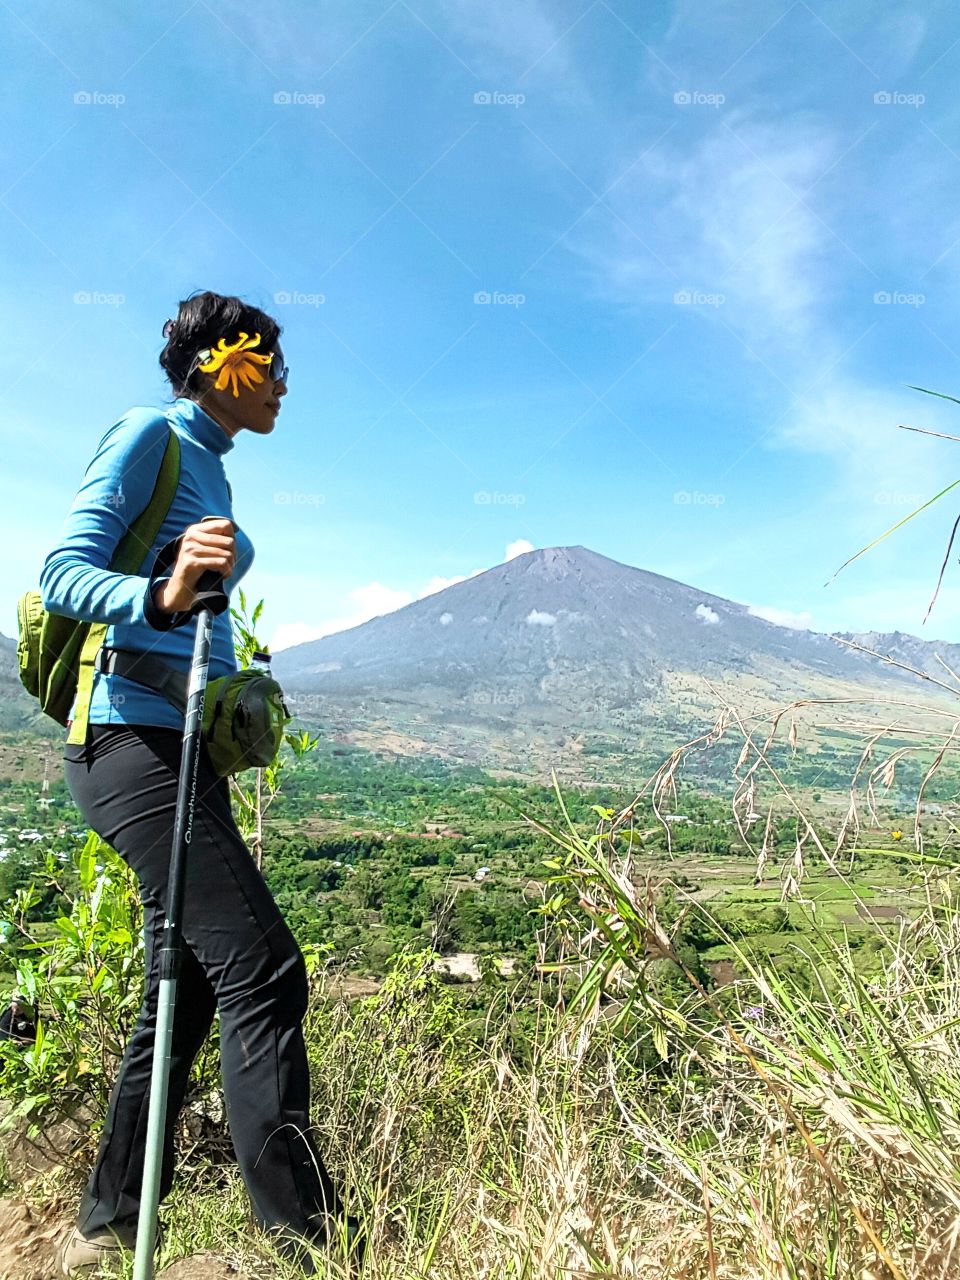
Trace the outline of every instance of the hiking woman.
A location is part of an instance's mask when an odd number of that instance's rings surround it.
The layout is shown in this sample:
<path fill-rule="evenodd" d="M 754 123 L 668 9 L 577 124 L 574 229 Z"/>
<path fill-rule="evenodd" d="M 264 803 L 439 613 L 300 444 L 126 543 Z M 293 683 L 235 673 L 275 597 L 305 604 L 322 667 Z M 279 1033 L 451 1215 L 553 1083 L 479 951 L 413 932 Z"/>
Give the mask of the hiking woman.
<path fill-rule="evenodd" d="M 265 437 L 273 431 L 288 385 L 277 322 L 237 298 L 204 291 L 181 303 L 175 320 L 166 322 L 160 362 L 177 397 L 167 409 L 133 408 L 103 435 L 67 517 L 61 540 L 45 561 L 40 584 L 45 609 L 71 617 L 109 624 L 101 660 L 111 648 L 147 655 L 186 675 L 191 664 L 198 579 L 209 569 L 221 576 L 228 596 L 252 564 L 253 544 L 235 522 L 223 462 L 243 431 Z M 345 1229 L 348 1240 L 359 1232 L 356 1219 L 343 1220 L 343 1206 L 310 1136 L 309 1077 L 301 1023 L 308 1003 L 304 959 L 233 819 L 227 779 L 215 774 L 202 744 L 183 915 L 184 952 L 175 1016 L 161 1196 L 170 1192 L 174 1165 L 174 1128 L 193 1062 L 219 1009 L 225 1108 L 236 1156 L 259 1224 L 288 1243 L 321 1243 Z M 142 1007 L 114 1085 L 97 1157 L 73 1230 L 60 1249 L 61 1275 L 81 1275 L 115 1251 L 135 1244 L 143 1166 L 159 980 L 157 956 L 163 928 L 184 716 L 164 695 L 107 667 L 94 673 L 85 742 L 64 744 L 65 782 L 84 819 L 136 872 L 143 906 L 146 974 Z M 106 569 L 120 539 L 150 502 L 170 430 L 180 443 L 180 476 L 170 509 L 136 576 Z M 209 679 L 237 670 L 226 601 L 214 620 Z"/>

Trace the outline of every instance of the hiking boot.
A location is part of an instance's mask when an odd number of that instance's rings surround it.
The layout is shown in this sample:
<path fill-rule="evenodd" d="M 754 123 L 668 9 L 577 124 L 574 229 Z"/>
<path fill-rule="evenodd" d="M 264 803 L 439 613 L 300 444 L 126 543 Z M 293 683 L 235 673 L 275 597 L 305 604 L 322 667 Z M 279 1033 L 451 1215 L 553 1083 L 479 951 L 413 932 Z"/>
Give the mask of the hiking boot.
<path fill-rule="evenodd" d="M 136 1244 L 136 1226 L 118 1227 L 115 1231 L 105 1229 L 87 1237 L 76 1227 L 72 1228 L 61 1243 L 56 1256 L 57 1274 L 65 1280 L 75 1276 L 93 1275 L 105 1261 L 119 1259 L 124 1251 L 134 1251 Z M 160 1237 L 158 1232 L 157 1244 L 159 1248 Z"/>

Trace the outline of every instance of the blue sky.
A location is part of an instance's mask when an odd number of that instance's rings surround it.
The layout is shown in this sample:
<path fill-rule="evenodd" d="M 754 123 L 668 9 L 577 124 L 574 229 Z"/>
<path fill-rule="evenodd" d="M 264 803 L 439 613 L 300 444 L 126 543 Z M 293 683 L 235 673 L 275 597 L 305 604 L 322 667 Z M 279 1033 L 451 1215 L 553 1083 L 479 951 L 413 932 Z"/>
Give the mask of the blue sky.
<path fill-rule="evenodd" d="M 960 29 L 946 4 L 757 2 L 639 5 L 617 0 L 382 0 L 332 4 L 101 6 L 96 24 L 83 5 L 13 0 L 3 5 L 5 74 L 0 201 L 4 484 L 0 631 L 14 634 L 16 597 L 34 584 L 98 438 L 132 404 L 162 404 L 161 326 L 180 298 L 201 287 L 242 294 L 279 317 L 292 378 L 272 436 L 241 434 L 227 460 L 238 519 L 257 547 L 246 589 L 267 599 L 263 635 L 277 647 L 360 621 L 531 547 L 574 543 L 817 629 L 898 629 L 956 640 L 960 578 L 955 556 L 930 623 L 920 626 L 960 498 L 949 497 L 823 588 L 845 557 L 960 474 L 960 445 L 897 429 L 900 423 L 960 436 L 960 407 L 907 390 L 910 383 L 960 395 L 960 205 Z"/>

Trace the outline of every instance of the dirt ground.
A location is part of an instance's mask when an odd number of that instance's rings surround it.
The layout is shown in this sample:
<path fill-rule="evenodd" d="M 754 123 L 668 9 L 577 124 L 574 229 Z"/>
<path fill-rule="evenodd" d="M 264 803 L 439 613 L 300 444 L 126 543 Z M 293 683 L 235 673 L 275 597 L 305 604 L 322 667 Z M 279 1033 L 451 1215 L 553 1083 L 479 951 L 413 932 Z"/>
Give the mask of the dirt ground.
<path fill-rule="evenodd" d="M 51 1280 L 54 1275 L 54 1258 L 56 1246 L 65 1226 L 64 1220 L 60 1217 L 52 1221 L 36 1216 L 33 1211 L 21 1202 L 8 1199 L 0 1201 L 0 1280 Z"/>
<path fill-rule="evenodd" d="M 61 1239 L 71 1225 L 60 1212 L 50 1218 L 44 1218 L 20 1201 L 13 1199 L 0 1200 L 0 1280 L 55 1280 L 55 1253 Z M 255 1278 L 239 1271 L 232 1263 L 217 1254 L 205 1253 L 176 1261 L 157 1274 L 165 1280 L 255 1280 Z"/>

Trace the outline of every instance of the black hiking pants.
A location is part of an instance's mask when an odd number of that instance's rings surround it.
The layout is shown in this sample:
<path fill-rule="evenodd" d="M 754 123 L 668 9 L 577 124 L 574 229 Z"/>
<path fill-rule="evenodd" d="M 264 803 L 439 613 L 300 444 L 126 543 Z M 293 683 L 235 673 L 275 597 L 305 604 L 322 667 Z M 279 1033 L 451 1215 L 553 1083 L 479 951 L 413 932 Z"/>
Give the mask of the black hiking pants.
<path fill-rule="evenodd" d="M 226 1113 L 236 1157 L 261 1227 L 312 1239 L 324 1239 L 323 1214 L 340 1215 L 343 1207 L 311 1138 L 308 1066 L 301 1026 L 308 1002 L 304 959 L 232 817 L 227 779 L 216 776 L 201 744 L 196 803 L 188 864 L 183 923 L 184 952 L 175 1013 L 161 1195 L 168 1195 L 174 1172 L 174 1125 L 186 1091 L 191 1065 L 219 1008 Z M 84 1234 L 135 1225 L 139 1210 L 158 999 L 158 953 L 163 926 L 183 734 L 168 727 L 91 724 L 87 746 L 64 744 L 65 783 L 86 823 L 119 853 L 138 877 L 144 914 L 146 980 L 142 1007 L 114 1086 L 97 1159 L 79 1210 L 78 1225 Z"/>

